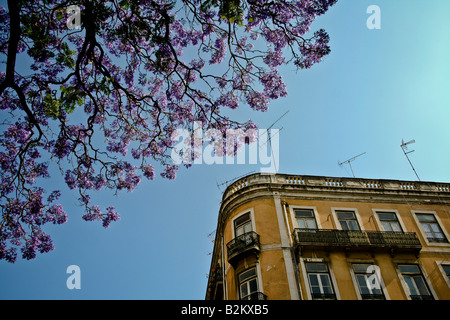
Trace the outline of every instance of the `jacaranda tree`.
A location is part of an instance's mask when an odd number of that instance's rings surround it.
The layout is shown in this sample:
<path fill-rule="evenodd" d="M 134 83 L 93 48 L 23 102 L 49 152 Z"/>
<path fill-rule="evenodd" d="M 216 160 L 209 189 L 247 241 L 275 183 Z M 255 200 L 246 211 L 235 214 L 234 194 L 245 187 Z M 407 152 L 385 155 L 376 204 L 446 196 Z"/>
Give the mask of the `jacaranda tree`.
<path fill-rule="evenodd" d="M 105 227 L 119 218 L 113 207 L 101 209 L 90 201 L 91 193 L 103 189 L 132 191 L 144 177 L 152 180 L 157 173 L 168 179 L 175 179 L 177 167 L 169 158 L 173 143 L 170 135 L 178 128 L 192 129 L 192 123 L 201 123 L 205 130 L 213 128 L 225 133 L 227 129 L 245 129 L 256 128 L 252 121 L 242 123 L 225 116 L 223 110 L 247 105 L 255 110 L 266 111 L 271 100 L 286 96 L 286 87 L 278 69 L 281 65 L 290 63 L 301 69 L 310 67 L 330 52 L 328 34 L 323 30 L 310 30 L 310 26 L 317 16 L 324 14 L 337 0 L 144 0 L 137 1 L 105 0 L 10 0 L 0 10 L 0 53 L 3 59 L 0 74 L 1 119 L 0 152 L 0 203 L 2 216 L 0 222 L 0 259 L 15 262 L 19 251 L 24 259 L 33 259 L 38 254 L 54 250 L 52 240 L 41 228 L 46 223 L 63 224 L 68 216 L 58 201 L 62 191 L 45 189 L 43 182 L 50 177 L 51 165 L 60 170 L 68 187 L 78 192 L 80 202 L 85 210 L 83 220 L 101 220 Z"/>

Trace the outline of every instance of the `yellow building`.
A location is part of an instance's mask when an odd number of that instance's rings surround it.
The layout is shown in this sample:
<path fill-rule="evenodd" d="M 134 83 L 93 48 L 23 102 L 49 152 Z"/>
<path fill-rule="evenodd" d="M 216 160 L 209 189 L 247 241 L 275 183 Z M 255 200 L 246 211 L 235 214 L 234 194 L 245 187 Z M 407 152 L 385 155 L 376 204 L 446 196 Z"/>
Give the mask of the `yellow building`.
<path fill-rule="evenodd" d="M 353 178 L 334 178 L 319 176 L 303 176 L 279 174 L 253 174 L 234 182 L 224 193 L 219 214 L 206 295 L 206 300 L 300 300 L 326 299 L 349 300 L 382 299 L 391 300 L 412 300 L 419 299 L 450 300 L 450 184 L 388 180 L 372 180 Z"/>

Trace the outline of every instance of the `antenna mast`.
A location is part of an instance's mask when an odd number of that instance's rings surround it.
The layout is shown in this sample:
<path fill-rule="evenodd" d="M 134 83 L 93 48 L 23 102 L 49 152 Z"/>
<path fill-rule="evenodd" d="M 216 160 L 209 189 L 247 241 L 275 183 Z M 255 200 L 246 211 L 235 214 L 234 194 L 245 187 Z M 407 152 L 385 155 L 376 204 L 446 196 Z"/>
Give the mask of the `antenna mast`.
<path fill-rule="evenodd" d="M 344 164 L 348 163 L 352 172 L 353 177 L 355 178 L 355 177 L 351 164 L 352 160 L 353 161 L 360 156 L 364 155 L 367 152 L 363 152 L 365 153 L 362 153 L 349 159 L 342 162 L 338 162 L 338 165 L 341 166 Z"/>
<path fill-rule="evenodd" d="M 266 144 L 268 142 L 269 144 L 272 160 L 276 161 L 275 160 L 273 157 L 273 152 L 271 140 L 270 129 L 287 114 L 290 110 L 288 110 L 276 120 L 267 128 L 266 132 L 268 136 L 267 139 L 266 143 L 265 143 L 262 145 L 260 145 L 260 148 Z M 284 128 L 282 127 L 278 132 L 282 130 Z M 275 162 L 275 168 L 277 164 Z M 261 137 L 260 135 L 259 140 Z M 277 169 L 274 170 L 277 171 Z"/>
<path fill-rule="evenodd" d="M 409 149 L 408 148 L 407 145 L 410 144 L 415 143 L 415 141 L 414 139 L 407 142 L 404 142 L 402 138 L 402 142 L 401 147 L 406 157 L 414 172 L 419 181 L 420 181 L 420 179 L 417 173 L 408 156 L 408 154 L 413 152 L 416 150 L 412 150 L 407 152 L 405 151 Z"/>

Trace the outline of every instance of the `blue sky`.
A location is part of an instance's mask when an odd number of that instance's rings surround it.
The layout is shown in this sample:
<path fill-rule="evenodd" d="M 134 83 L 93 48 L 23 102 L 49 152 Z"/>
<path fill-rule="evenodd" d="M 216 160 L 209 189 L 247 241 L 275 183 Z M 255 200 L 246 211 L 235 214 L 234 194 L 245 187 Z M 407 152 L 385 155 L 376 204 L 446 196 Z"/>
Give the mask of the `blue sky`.
<path fill-rule="evenodd" d="M 450 116 L 450 0 L 339 0 L 336 5 L 314 23 L 314 29 L 324 27 L 330 35 L 332 53 L 310 70 L 296 72 L 291 65 L 282 69 L 289 96 L 272 103 L 268 112 L 260 113 L 238 110 L 236 115 L 245 119 L 252 117 L 261 128 L 267 128 L 281 115 L 289 111 L 274 127 L 280 129 L 279 173 L 351 177 L 349 166 L 340 167 L 338 163 L 361 153 L 367 152 L 351 163 L 356 177 L 417 180 L 400 147 L 401 140 L 416 139 L 410 158 L 421 180 L 450 182 L 450 127 L 448 123 Z M 70 216 L 65 225 L 45 227 L 55 243 L 55 250 L 30 261 L 19 260 L 13 265 L 0 260 L 0 299 L 204 299 L 213 245 L 207 235 L 215 230 L 223 186 L 219 188 L 218 184 L 259 169 L 260 165 L 203 165 L 180 170 L 176 181 L 168 181 L 158 177 L 152 182 L 143 181 L 133 193 L 121 193 L 116 197 L 106 192 L 96 196 L 104 208 L 112 204 L 121 215 L 121 220 L 104 229 L 100 223 L 88 223 L 81 219 L 82 211 L 77 205 L 77 195 L 67 191 L 61 200 Z M 366 27 L 367 7 L 374 4 L 381 8 L 381 30 L 371 30 Z M 68 265 L 78 265 L 81 270 L 81 290 L 69 290 L 66 286 Z M 56 176 L 47 183 L 66 191 L 62 178 Z"/>

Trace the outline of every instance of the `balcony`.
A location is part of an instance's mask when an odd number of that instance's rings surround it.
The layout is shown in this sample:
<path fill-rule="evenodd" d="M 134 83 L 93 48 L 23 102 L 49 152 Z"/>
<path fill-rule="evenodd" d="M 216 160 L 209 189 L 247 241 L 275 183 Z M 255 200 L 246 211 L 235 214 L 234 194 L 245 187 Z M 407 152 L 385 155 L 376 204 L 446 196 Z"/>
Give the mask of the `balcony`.
<path fill-rule="evenodd" d="M 253 232 L 248 232 L 241 235 L 237 237 L 231 241 L 227 244 L 227 255 L 228 261 L 234 267 L 237 261 L 251 254 L 259 254 L 260 250 L 260 237 L 257 233 L 252 231 Z"/>
<path fill-rule="evenodd" d="M 385 300 L 385 298 L 383 294 L 361 294 L 362 301 L 363 300 Z"/>
<path fill-rule="evenodd" d="M 297 253 L 301 255 L 302 249 L 323 249 L 328 251 L 344 249 L 347 253 L 351 251 L 362 251 L 366 250 L 373 253 L 376 251 L 386 251 L 393 255 L 400 252 L 405 253 L 414 253 L 417 257 L 422 247 L 416 233 L 387 232 L 338 230 L 332 229 L 297 229 L 294 230 L 294 242 Z"/>
<path fill-rule="evenodd" d="M 312 293 L 312 299 L 315 300 L 336 300 L 336 295 L 333 293 Z"/>
<path fill-rule="evenodd" d="M 250 294 L 240 299 L 243 300 L 267 300 L 267 296 L 261 292 L 254 292 Z"/>
<path fill-rule="evenodd" d="M 434 300 L 433 296 L 431 295 L 410 295 L 411 300 Z"/>

